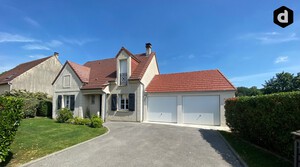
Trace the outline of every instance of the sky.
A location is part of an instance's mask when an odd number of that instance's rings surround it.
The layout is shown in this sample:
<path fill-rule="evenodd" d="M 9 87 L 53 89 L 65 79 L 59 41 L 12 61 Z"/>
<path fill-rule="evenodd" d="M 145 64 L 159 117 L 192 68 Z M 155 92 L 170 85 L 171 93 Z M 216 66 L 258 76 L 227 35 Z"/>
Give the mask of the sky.
<path fill-rule="evenodd" d="M 152 50 L 156 52 L 160 73 L 171 73 L 218 69 L 237 87 L 241 86 L 262 88 L 263 84 L 277 73 L 284 71 L 296 74 L 300 71 L 300 2 L 296 0 L 245 0 L 153 0 L 149 1 L 143 0 L 62 0 L 0 0 L 0 72 L 8 70 L 19 64 L 52 55 L 55 51 L 59 53 L 59 59 L 62 64 L 67 60 L 81 64 L 89 61 L 115 57 L 122 46 L 135 54 L 145 53 L 145 43 L 150 42 L 152 46 Z M 273 23 L 273 11 L 282 6 L 286 6 L 294 11 L 294 23 L 287 27 L 282 28 Z"/>

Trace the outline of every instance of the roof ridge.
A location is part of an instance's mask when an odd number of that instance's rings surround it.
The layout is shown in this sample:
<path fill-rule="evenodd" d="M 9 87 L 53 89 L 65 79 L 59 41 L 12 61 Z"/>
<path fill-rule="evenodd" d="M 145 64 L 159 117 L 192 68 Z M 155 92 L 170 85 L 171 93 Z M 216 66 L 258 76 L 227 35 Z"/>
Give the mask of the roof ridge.
<path fill-rule="evenodd" d="M 112 60 L 116 58 L 106 58 L 104 59 L 94 60 L 85 62 L 84 65 L 90 62 L 103 61 L 108 60 Z"/>
<path fill-rule="evenodd" d="M 175 75 L 180 74 L 193 73 L 201 72 L 214 71 L 219 71 L 216 69 L 212 69 L 210 70 L 205 70 L 193 71 L 179 72 L 172 73 L 162 74 L 157 74 L 160 75 Z"/>

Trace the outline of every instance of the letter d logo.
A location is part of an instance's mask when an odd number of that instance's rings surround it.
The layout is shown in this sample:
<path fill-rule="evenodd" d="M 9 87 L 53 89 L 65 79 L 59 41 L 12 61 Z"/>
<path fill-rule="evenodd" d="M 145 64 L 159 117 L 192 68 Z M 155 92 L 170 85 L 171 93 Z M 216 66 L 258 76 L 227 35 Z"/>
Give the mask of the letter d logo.
<path fill-rule="evenodd" d="M 283 6 L 279 8 L 274 11 L 273 15 L 273 19 L 274 23 L 278 25 L 283 28 L 293 23 L 293 11 L 290 9 L 284 6 Z"/>

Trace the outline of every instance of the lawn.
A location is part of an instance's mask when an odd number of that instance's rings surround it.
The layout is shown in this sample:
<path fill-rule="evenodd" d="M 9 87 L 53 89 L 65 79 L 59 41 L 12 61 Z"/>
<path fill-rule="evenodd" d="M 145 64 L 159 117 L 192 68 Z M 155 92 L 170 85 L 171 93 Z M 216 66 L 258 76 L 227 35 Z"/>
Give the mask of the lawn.
<path fill-rule="evenodd" d="M 87 126 L 83 125 L 76 125 L 60 123 L 56 123 L 54 120 L 46 118 L 34 118 L 30 119 L 26 119 L 22 120 L 21 125 L 18 129 L 15 139 L 11 147 L 13 155 L 7 164 L 0 164 L 0 166 L 6 165 L 11 166 L 19 166 L 19 165 L 44 156 L 51 153 L 58 151 L 76 144 L 82 142 L 100 135 L 105 133 L 108 130 L 105 128 L 91 128 Z"/>
<path fill-rule="evenodd" d="M 220 132 L 222 135 L 234 149 L 245 162 L 249 167 L 288 167 L 292 167 L 293 166 L 292 162 L 287 161 L 272 154 L 252 145 L 229 132 L 221 131 Z"/>

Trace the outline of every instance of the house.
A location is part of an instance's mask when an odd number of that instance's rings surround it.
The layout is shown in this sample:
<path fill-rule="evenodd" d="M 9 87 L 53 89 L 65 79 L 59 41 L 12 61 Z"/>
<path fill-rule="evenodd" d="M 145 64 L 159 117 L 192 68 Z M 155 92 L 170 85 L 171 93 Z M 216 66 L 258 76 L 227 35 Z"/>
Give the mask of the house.
<path fill-rule="evenodd" d="M 235 88 L 219 70 L 212 70 L 191 72 L 170 74 L 160 74 L 157 62 L 156 53 L 151 51 L 151 43 L 146 43 L 146 53 L 138 54 L 133 54 L 123 47 L 120 50 L 114 58 L 92 61 L 86 63 L 81 65 L 68 61 L 66 62 L 53 83 L 54 92 L 53 101 L 53 118 L 57 118 L 57 111 L 61 108 L 68 108 L 73 112 L 74 116 L 85 117 L 89 112 L 91 115 L 96 114 L 102 117 L 105 121 L 134 121 L 141 122 L 145 121 L 164 122 L 183 124 L 225 125 L 224 110 L 224 101 L 228 98 L 234 97 Z"/>
<path fill-rule="evenodd" d="M 59 72 L 62 66 L 58 59 L 58 53 L 55 52 L 52 56 L 47 57 L 40 59 L 28 62 L 21 64 L 10 70 L 0 74 L 0 95 L 8 91 L 15 90 L 26 90 L 30 92 L 41 92 L 46 93 L 51 96 L 53 95 L 52 85 L 51 84 Z"/>

